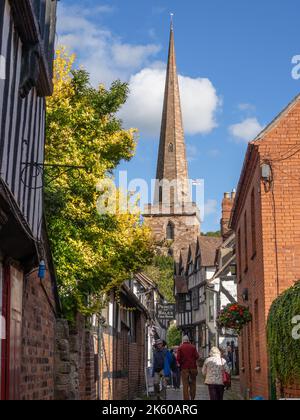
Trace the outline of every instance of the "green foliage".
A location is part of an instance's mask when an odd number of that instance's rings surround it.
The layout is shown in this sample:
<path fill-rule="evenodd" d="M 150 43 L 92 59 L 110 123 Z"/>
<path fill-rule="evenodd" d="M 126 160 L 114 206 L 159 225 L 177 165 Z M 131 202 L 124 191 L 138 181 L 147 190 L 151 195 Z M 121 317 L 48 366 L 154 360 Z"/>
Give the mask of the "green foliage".
<path fill-rule="evenodd" d="M 121 122 L 116 117 L 116 113 L 126 100 L 128 91 L 127 85 L 120 82 L 113 83 L 110 89 L 106 90 L 101 85 L 97 90 L 90 86 L 88 73 L 83 70 L 72 70 L 74 57 L 69 57 L 63 49 L 58 51 L 54 69 L 54 95 L 47 100 L 47 126 L 46 163 L 52 165 L 75 165 L 85 168 L 75 171 L 66 171 L 59 176 L 56 169 L 48 166 L 45 175 L 45 208 L 49 234 L 59 283 L 59 290 L 66 316 L 71 319 L 78 309 L 84 315 L 93 314 L 100 309 L 106 293 L 113 288 L 117 288 L 134 273 L 152 260 L 150 231 L 140 223 L 140 215 L 122 211 L 117 205 L 113 214 L 99 214 L 96 206 L 106 189 L 97 191 L 96 187 L 101 181 L 109 179 L 108 175 L 122 159 L 128 160 L 134 155 L 136 140 L 134 130 L 123 131 Z M 116 192 L 116 203 L 120 195 Z"/>
<path fill-rule="evenodd" d="M 174 325 L 171 325 L 167 333 L 167 343 L 169 348 L 176 346 L 179 346 L 181 343 L 182 338 L 182 334 L 180 330 Z"/>
<path fill-rule="evenodd" d="M 295 326 L 291 321 L 296 317 L 300 315 L 300 281 L 296 285 L 285 292 L 273 303 L 269 315 L 267 327 L 268 347 L 271 372 L 273 380 L 278 379 L 283 386 L 290 385 L 293 381 L 300 382 L 300 342 L 293 337 L 293 329 Z"/>
<path fill-rule="evenodd" d="M 215 232 L 211 232 L 203 233 L 203 236 L 210 237 L 219 237 L 217 238 L 221 237 L 221 231 L 217 231 Z"/>
<path fill-rule="evenodd" d="M 155 281 L 158 286 L 159 290 L 161 293 L 169 303 L 175 303 L 174 292 L 174 261 L 172 257 L 165 256 L 161 255 L 156 255 L 153 259 L 152 264 L 148 266 L 143 270 L 151 279 Z"/>

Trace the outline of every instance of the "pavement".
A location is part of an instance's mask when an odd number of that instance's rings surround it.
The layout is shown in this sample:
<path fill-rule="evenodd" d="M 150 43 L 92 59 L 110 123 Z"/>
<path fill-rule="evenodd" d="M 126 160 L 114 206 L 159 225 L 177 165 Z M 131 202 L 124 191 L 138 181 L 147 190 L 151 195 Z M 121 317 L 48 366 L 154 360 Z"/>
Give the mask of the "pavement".
<path fill-rule="evenodd" d="M 209 400 L 208 387 L 204 383 L 204 379 L 202 375 L 203 374 L 199 374 L 197 378 L 197 385 L 196 400 L 198 401 L 202 400 L 205 401 Z M 172 387 L 168 387 L 167 392 L 167 400 L 172 401 L 182 401 L 183 399 L 182 387 L 178 390 L 173 389 Z M 243 398 L 234 390 L 238 387 L 233 387 L 233 389 L 226 391 L 224 395 L 224 400 L 242 400 Z M 149 391 L 150 395 L 149 399 L 154 401 L 154 393 L 153 384 L 150 377 L 149 379 Z M 234 379 L 237 386 L 238 379 Z"/>

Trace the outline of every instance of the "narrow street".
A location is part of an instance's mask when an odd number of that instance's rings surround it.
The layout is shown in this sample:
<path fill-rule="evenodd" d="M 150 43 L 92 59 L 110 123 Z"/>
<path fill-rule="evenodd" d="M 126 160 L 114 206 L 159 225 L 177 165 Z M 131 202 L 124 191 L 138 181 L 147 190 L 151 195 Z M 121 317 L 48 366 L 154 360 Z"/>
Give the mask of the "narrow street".
<path fill-rule="evenodd" d="M 209 401 L 208 387 L 204 384 L 202 375 L 198 375 L 197 387 L 196 400 L 198 401 L 202 400 L 205 401 Z M 178 401 L 182 400 L 182 386 L 180 390 L 168 389 L 167 394 L 167 399 L 173 401 Z M 225 391 L 224 400 L 242 400 L 242 397 L 237 393 L 235 389 L 230 389 L 232 390 Z"/>
<path fill-rule="evenodd" d="M 300 4 L 298 0 L 266 2 L 255 0 L 240 2 L 233 0 L 174 1 L 60 0 L 0 0 L 0 400 L 97 401 L 110 408 L 106 414 L 141 413 L 130 401 L 154 401 L 149 406 L 161 405 L 155 400 L 182 401 L 188 397 L 187 386 L 191 386 L 191 394 L 197 401 L 222 400 L 224 387 L 232 387 L 223 395 L 225 400 L 265 400 L 300 399 L 300 52 L 298 28 Z M 175 406 L 184 406 L 183 415 L 189 414 L 186 402 Z M 180 373 L 185 387 L 178 389 Z M 122 410 L 115 404 L 110 401 L 122 401 Z"/>
<path fill-rule="evenodd" d="M 209 399 L 208 387 L 204 383 L 203 375 L 199 374 L 197 380 L 197 384 L 196 401 L 208 401 Z M 240 385 L 239 382 L 239 378 L 235 377 L 236 378 L 232 378 L 232 388 L 224 393 L 224 400 L 243 400 L 242 396 L 240 395 L 239 390 Z M 173 388 L 169 386 L 167 390 L 167 401 L 183 401 L 182 387 L 178 390 Z M 156 400 L 153 396 L 153 387 L 152 380 L 153 379 L 149 378 L 149 386 L 150 400 Z"/>

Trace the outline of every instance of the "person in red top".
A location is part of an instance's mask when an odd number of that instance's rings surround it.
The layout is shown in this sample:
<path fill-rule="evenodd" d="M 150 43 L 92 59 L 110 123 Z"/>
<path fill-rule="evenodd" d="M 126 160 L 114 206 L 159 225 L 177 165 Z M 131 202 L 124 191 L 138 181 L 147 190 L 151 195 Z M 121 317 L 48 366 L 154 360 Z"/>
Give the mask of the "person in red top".
<path fill-rule="evenodd" d="M 198 373 L 197 362 L 199 355 L 197 351 L 195 346 L 191 344 L 188 336 L 184 336 L 182 345 L 179 348 L 177 354 L 177 360 L 180 366 L 181 370 L 181 374 L 183 386 L 183 400 L 195 400 L 196 394 L 196 381 Z"/>

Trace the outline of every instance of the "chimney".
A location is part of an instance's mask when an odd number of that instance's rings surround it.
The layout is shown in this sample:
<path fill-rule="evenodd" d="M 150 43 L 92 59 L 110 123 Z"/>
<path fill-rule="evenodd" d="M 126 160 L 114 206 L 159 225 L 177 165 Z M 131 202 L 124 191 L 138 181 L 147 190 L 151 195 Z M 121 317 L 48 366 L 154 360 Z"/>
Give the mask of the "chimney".
<path fill-rule="evenodd" d="M 221 228 L 221 232 L 223 239 L 224 240 L 225 240 L 230 236 L 232 232 L 229 228 L 229 225 L 231 214 L 233 207 L 236 195 L 236 190 L 234 190 L 230 193 L 228 192 L 224 193 L 224 197 L 222 203 L 222 211 Z"/>

